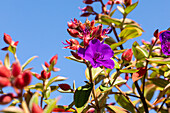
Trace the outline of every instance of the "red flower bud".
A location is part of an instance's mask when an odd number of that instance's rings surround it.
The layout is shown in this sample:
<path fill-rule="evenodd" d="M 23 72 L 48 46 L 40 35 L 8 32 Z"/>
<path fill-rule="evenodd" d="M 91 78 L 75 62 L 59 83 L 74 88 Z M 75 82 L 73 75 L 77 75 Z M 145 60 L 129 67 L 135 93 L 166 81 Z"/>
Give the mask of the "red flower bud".
<path fill-rule="evenodd" d="M 79 42 L 75 39 L 70 39 L 70 43 L 68 40 L 66 40 L 67 44 L 66 44 L 62 42 L 64 45 L 69 45 L 63 48 L 68 48 L 72 50 L 78 50 L 79 46 Z"/>
<path fill-rule="evenodd" d="M 7 94 L 5 94 L 1 96 L 0 97 L 0 104 L 3 105 L 10 103 L 12 100 L 14 95 L 11 93 Z"/>
<path fill-rule="evenodd" d="M 113 1 L 109 1 L 108 0 L 107 5 L 112 5 L 113 3 Z"/>
<path fill-rule="evenodd" d="M 124 4 L 127 6 L 131 5 L 132 4 L 132 0 L 124 0 Z"/>
<path fill-rule="evenodd" d="M 125 79 L 128 80 L 129 80 L 129 78 L 128 73 L 125 73 Z"/>
<path fill-rule="evenodd" d="M 58 85 L 62 90 L 66 91 L 70 89 L 71 89 L 70 85 L 66 84 L 60 84 Z"/>
<path fill-rule="evenodd" d="M 51 72 L 47 72 L 44 70 L 42 71 L 41 72 L 41 76 L 43 79 L 47 79 L 50 78 L 51 74 Z"/>
<path fill-rule="evenodd" d="M 5 33 L 4 34 L 4 40 L 6 44 L 11 44 L 12 43 L 12 39 L 11 36 Z"/>
<path fill-rule="evenodd" d="M 7 87 L 5 86 L 10 86 L 11 84 L 8 78 L 4 77 L 1 77 L 0 75 L 0 88 Z"/>
<path fill-rule="evenodd" d="M 35 73 L 36 78 L 40 80 L 42 79 L 40 74 Z"/>
<path fill-rule="evenodd" d="M 75 23 L 71 22 L 71 23 L 68 22 L 67 24 L 69 28 L 74 29 L 78 27 Z"/>
<path fill-rule="evenodd" d="M 21 73 L 21 67 L 19 63 L 20 62 L 14 62 L 12 65 L 12 74 L 15 78 L 16 77 Z"/>
<path fill-rule="evenodd" d="M 123 53 L 122 56 L 122 60 L 129 62 L 131 61 L 133 54 L 132 49 L 129 49 Z"/>
<path fill-rule="evenodd" d="M 58 55 L 57 54 L 51 58 L 49 63 L 52 64 L 53 61 L 55 66 L 55 64 L 56 64 L 58 59 Z"/>
<path fill-rule="evenodd" d="M 43 109 L 38 105 L 34 103 L 33 102 L 32 109 L 32 113 L 43 113 Z"/>
<path fill-rule="evenodd" d="M 67 29 L 68 33 L 73 37 L 75 37 L 75 38 L 79 36 L 79 32 L 77 30 L 73 29 Z"/>
<path fill-rule="evenodd" d="M 46 62 L 45 61 L 45 66 L 48 68 L 51 66 Z"/>
<path fill-rule="evenodd" d="M 83 3 L 88 4 L 92 4 L 93 2 L 93 0 L 84 0 Z"/>
<path fill-rule="evenodd" d="M 32 73 L 31 72 L 27 70 L 28 71 L 25 71 L 16 78 L 14 82 L 14 86 L 19 89 L 21 89 L 30 84 L 32 79 Z"/>
<path fill-rule="evenodd" d="M 3 65 L 0 65 L 0 75 L 1 77 L 5 77 L 9 78 L 11 75 L 11 73 L 9 69 Z"/>

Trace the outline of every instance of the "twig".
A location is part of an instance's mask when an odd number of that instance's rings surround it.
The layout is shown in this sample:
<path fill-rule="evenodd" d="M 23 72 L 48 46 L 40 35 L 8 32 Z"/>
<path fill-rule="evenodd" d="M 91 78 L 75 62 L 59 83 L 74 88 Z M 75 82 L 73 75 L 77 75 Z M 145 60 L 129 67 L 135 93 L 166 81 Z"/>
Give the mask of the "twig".
<path fill-rule="evenodd" d="M 160 111 L 165 103 L 169 97 L 170 95 L 163 101 L 163 102 L 158 110 L 158 113 Z"/>
<path fill-rule="evenodd" d="M 134 95 L 126 93 L 125 92 L 126 95 L 138 98 L 141 98 L 138 96 Z M 108 94 L 123 94 L 120 92 L 111 92 Z"/>

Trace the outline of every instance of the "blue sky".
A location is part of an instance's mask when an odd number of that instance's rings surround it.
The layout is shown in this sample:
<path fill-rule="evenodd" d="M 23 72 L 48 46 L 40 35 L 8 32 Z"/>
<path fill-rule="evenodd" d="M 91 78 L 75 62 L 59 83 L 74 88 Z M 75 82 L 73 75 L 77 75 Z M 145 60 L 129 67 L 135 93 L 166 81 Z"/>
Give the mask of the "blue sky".
<path fill-rule="evenodd" d="M 63 57 L 71 55 L 69 51 L 70 50 L 62 49 L 64 46 L 61 42 L 72 38 L 67 32 L 67 22 L 74 18 L 76 18 L 84 22 L 85 18 L 80 17 L 81 12 L 78 7 L 84 8 L 83 7 L 87 6 L 81 2 L 84 0 L 1 0 L 0 3 L 0 48 L 4 47 L 5 45 L 3 41 L 3 34 L 5 33 L 10 34 L 14 41 L 19 41 L 17 52 L 18 57 L 22 65 L 29 57 L 36 56 L 40 56 L 34 60 L 27 67 L 34 67 L 33 71 L 39 73 L 40 73 L 42 69 L 41 65 L 44 61 L 48 61 L 53 55 L 58 54 L 59 58 L 58 62 L 56 66 L 62 70 L 51 75 L 54 76 L 60 75 L 68 78 L 68 80 L 63 82 L 72 85 L 74 79 L 76 82 L 76 87 L 83 85 L 86 79 L 84 73 L 85 69 L 85 65 L 72 61 L 66 59 Z M 150 41 L 153 36 L 153 32 L 157 29 L 162 30 L 166 29 L 170 27 L 170 22 L 169 7 L 170 1 L 168 0 L 161 1 L 157 0 L 140 0 L 138 5 L 136 9 L 127 16 L 137 22 L 138 22 L 145 31 L 142 36 L 132 40 L 128 41 L 125 47 L 130 48 L 132 43 L 137 40 L 141 45 L 141 39 L 144 39 Z M 62 95 L 61 100 L 57 103 L 62 104 L 68 104 L 72 102 L 73 96 L 69 94 L 62 94 L 57 92 L 52 94 L 52 98 Z M 6 52 L 0 50 L 0 59 L 3 60 Z M 92 6 L 95 6 L 95 10 L 98 10 L 100 8 L 98 2 Z M 117 13 L 113 16 L 116 17 L 121 18 L 121 14 Z M 32 84 L 39 82 L 41 82 L 34 78 Z M 14 61 L 13 57 L 10 53 L 11 61 L 12 62 Z M 89 18 L 90 21 L 93 18 Z"/>

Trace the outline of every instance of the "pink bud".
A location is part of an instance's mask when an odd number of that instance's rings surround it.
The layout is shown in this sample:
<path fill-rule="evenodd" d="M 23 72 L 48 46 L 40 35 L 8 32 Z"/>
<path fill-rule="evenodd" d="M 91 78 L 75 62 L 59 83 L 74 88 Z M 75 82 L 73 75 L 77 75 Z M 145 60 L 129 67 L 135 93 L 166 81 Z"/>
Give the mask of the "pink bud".
<path fill-rule="evenodd" d="M 43 79 L 47 79 L 50 78 L 51 74 L 51 72 L 47 72 L 44 70 L 42 71 L 41 72 L 41 76 Z"/>
<path fill-rule="evenodd" d="M 27 70 L 25 71 L 16 78 L 14 82 L 14 86 L 19 89 L 23 89 L 23 88 L 31 83 L 32 77 L 32 73 L 29 71 Z"/>
<path fill-rule="evenodd" d="M 10 70 L 3 65 L 0 65 L 0 75 L 1 77 L 5 77 L 9 78 L 11 75 L 11 74 Z"/>
<path fill-rule="evenodd" d="M 40 74 L 35 73 L 36 78 L 40 80 L 42 79 Z"/>
<path fill-rule="evenodd" d="M 59 84 L 59 86 L 62 90 L 66 91 L 70 89 L 71 89 L 70 85 L 66 84 Z"/>
<path fill-rule="evenodd" d="M 122 56 L 122 60 L 129 62 L 131 61 L 133 54 L 132 49 L 129 49 L 123 53 Z"/>
<path fill-rule="evenodd" d="M 58 59 L 58 55 L 57 54 L 50 59 L 50 63 L 51 65 L 53 61 L 54 62 L 54 66 L 56 64 Z"/>
<path fill-rule="evenodd" d="M 0 88 L 7 87 L 5 86 L 10 86 L 11 84 L 8 78 L 4 77 L 1 77 L 0 75 Z"/>
<path fill-rule="evenodd" d="M 6 44 L 11 44 L 12 43 L 12 39 L 11 36 L 5 33 L 4 34 L 4 40 Z"/>
<path fill-rule="evenodd" d="M 34 103 L 33 102 L 32 109 L 32 113 L 43 113 L 43 109 L 38 105 Z"/>
<path fill-rule="evenodd" d="M 113 1 L 108 1 L 107 3 L 108 5 L 112 5 L 113 3 Z"/>
<path fill-rule="evenodd" d="M 14 62 L 12 65 L 12 74 L 15 78 L 16 77 L 21 73 L 21 67 L 19 63 L 20 62 Z"/>
<path fill-rule="evenodd" d="M 73 37 L 75 37 L 75 38 L 79 36 L 79 32 L 77 30 L 73 29 L 67 29 L 68 33 Z"/>
<path fill-rule="evenodd" d="M 5 94 L 1 96 L 0 97 L 0 104 L 3 105 L 10 103 L 12 100 L 14 95 L 11 93 L 7 94 Z"/>
<path fill-rule="evenodd" d="M 48 68 L 51 66 L 46 62 L 45 61 L 45 66 Z"/>

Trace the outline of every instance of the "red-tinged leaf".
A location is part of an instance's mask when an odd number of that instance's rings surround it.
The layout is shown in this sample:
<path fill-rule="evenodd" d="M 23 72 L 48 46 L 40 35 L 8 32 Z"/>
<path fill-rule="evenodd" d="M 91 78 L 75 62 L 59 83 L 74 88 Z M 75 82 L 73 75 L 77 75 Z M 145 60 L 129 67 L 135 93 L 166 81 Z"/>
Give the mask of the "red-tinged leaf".
<path fill-rule="evenodd" d="M 73 108 L 67 109 L 69 107 L 67 106 L 56 105 L 52 112 L 75 112 L 75 110 Z"/>
<path fill-rule="evenodd" d="M 133 73 L 132 78 L 133 82 L 134 82 L 142 78 L 144 76 L 141 76 L 137 73 Z"/>
<path fill-rule="evenodd" d="M 17 46 L 19 42 L 19 41 L 17 41 L 12 45 Z"/>
<path fill-rule="evenodd" d="M 7 51 L 8 49 L 8 47 L 5 47 L 0 50 Z"/>
<path fill-rule="evenodd" d="M 84 13 L 79 16 L 83 17 L 87 17 L 91 15 L 93 13 Z"/>

